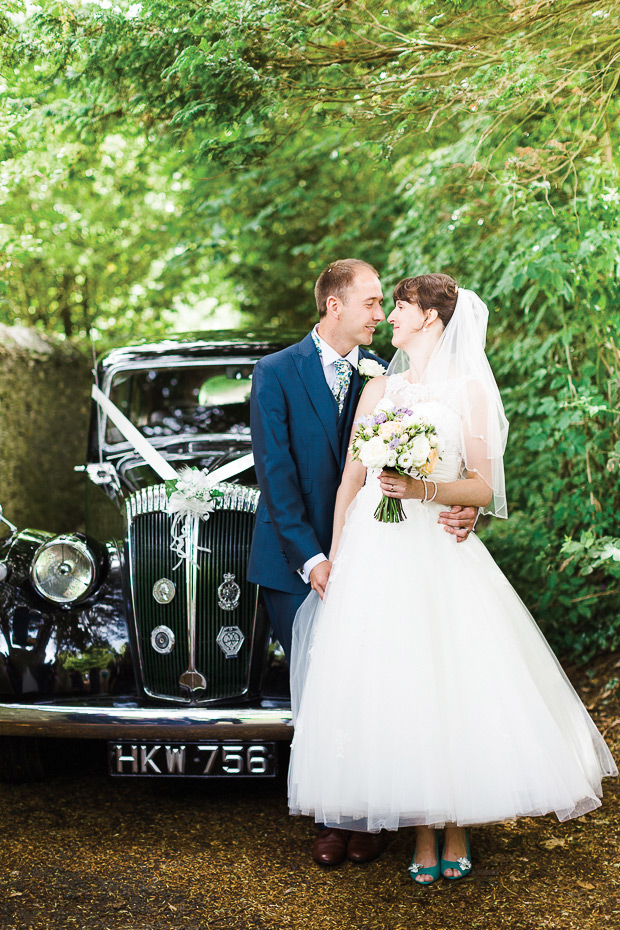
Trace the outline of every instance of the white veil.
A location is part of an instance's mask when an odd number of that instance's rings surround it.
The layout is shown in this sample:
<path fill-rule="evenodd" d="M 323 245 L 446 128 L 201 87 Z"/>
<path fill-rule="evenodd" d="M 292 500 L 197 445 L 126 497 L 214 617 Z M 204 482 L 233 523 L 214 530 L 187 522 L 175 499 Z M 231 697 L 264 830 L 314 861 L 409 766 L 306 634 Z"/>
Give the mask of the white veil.
<path fill-rule="evenodd" d="M 505 518 L 507 514 L 503 458 L 508 432 L 508 424 L 497 385 L 484 350 L 489 309 L 474 292 L 459 287 L 455 311 L 440 338 L 419 381 L 428 385 L 440 382 L 454 382 L 454 393 L 450 400 L 460 410 L 463 428 L 462 443 L 464 463 L 468 473 L 477 472 L 493 490 L 492 500 L 481 512 Z M 388 375 L 408 372 L 410 367 L 408 354 L 399 348 L 388 369 Z"/>

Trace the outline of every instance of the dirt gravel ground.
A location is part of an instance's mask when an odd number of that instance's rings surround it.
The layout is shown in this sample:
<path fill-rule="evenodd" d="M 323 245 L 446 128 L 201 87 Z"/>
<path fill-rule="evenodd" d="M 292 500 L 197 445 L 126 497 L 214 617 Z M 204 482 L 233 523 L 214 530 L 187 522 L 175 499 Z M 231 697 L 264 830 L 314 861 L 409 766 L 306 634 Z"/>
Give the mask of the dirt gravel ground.
<path fill-rule="evenodd" d="M 473 876 L 462 883 L 439 882 L 430 889 L 418 889 L 406 874 L 415 841 L 412 829 L 389 835 L 384 853 L 376 862 L 325 869 L 315 865 L 308 855 L 314 826 L 305 819 L 287 817 L 285 777 L 269 783 L 214 783 L 111 780 L 101 774 L 104 758 L 91 750 L 77 769 L 75 752 L 60 757 L 72 771 L 58 774 L 40 784 L 0 785 L 0 930 L 176 930 L 183 927 L 213 930 L 414 930 L 445 930 L 473 928 L 522 930 L 620 928 L 620 787 L 617 779 L 606 779 L 604 805 L 594 813 L 564 825 L 549 816 L 472 830 Z M 617 759 L 620 755 L 619 654 L 600 661 L 577 675 L 579 688 L 609 740 Z"/>

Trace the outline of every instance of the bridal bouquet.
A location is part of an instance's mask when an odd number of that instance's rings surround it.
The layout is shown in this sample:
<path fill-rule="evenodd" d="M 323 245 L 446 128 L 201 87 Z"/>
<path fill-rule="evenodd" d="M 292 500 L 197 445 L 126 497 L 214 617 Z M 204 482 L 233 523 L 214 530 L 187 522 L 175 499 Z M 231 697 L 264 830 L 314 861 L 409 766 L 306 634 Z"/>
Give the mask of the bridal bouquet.
<path fill-rule="evenodd" d="M 404 407 L 397 408 L 390 400 L 384 398 L 376 407 L 372 414 L 359 418 L 351 446 L 351 458 L 359 460 L 366 468 L 379 469 L 392 468 L 402 475 L 425 479 L 433 472 L 441 456 L 442 448 L 441 440 L 437 436 L 435 426 L 424 417 L 415 415 L 411 409 Z M 395 523 L 406 519 L 400 499 L 383 496 L 374 514 L 377 521 Z"/>

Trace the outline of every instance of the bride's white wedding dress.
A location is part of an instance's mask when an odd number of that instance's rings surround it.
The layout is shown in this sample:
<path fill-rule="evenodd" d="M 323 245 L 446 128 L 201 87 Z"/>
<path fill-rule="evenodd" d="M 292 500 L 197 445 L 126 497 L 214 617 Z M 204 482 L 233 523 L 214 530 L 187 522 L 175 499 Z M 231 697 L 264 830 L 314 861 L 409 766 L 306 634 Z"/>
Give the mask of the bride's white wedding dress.
<path fill-rule="evenodd" d="M 417 824 L 475 824 L 554 812 L 563 821 L 600 806 L 602 776 L 618 774 L 610 752 L 526 608 L 477 536 L 460 544 L 436 522 L 443 505 L 404 501 L 406 520 L 398 524 L 379 524 L 373 515 L 381 496 L 376 473 L 371 471 L 349 510 L 324 602 L 312 594 L 298 612 L 293 635 L 292 684 L 296 724 L 289 774 L 289 805 L 293 814 L 310 814 L 325 825 L 373 831 Z M 459 384 L 417 385 L 396 374 L 387 380 L 386 397 L 430 418 L 445 443 L 445 452 L 432 478 L 444 482 L 457 480 L 462 472 L 461 423 L 452 400 Z"/>

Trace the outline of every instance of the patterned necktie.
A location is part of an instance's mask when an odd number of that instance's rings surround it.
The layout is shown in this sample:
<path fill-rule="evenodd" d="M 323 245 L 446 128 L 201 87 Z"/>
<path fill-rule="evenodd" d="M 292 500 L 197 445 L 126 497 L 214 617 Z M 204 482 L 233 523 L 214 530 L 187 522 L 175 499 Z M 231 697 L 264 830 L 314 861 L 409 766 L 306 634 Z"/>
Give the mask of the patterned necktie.
<path fill-rule="evenodd" d="M 351 377 L 352 369 L 351 364 L 345 359 L 339 357 L 334 363 L 336 374 L 336 380 L 331 390 L 337 402 L 339 416 L 342 412 Z M 311 334 L 320 359 L 322 357 L 322 352 L 320 342 L 315 330 L 312 330 Z"/>
<path fill-rule="evenodd" d="M 339 416 L 342 412 L 343 408 L 351 377 L 352 368 L 350 364 L 346 359 L 340 358 L 334 362 L 336 373 L 336 380 L 332 391 L 338 404 L 338 408 Z"/>

